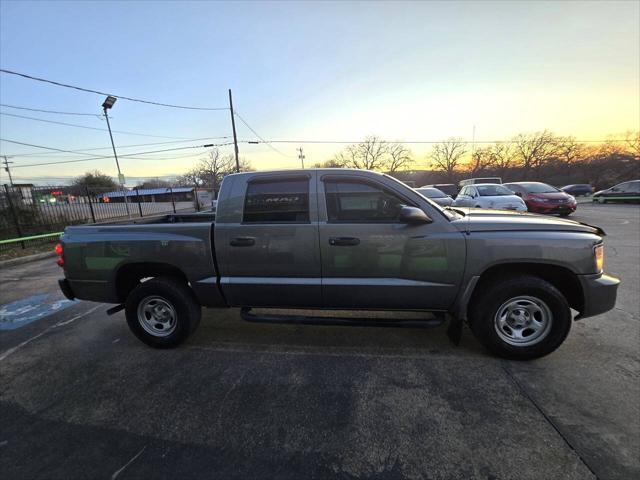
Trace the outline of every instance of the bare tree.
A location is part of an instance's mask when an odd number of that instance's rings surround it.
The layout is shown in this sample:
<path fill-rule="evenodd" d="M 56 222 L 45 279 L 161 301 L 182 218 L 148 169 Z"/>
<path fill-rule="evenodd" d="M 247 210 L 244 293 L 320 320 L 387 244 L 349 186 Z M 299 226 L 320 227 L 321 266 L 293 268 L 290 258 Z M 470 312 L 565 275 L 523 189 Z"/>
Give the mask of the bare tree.
<path fill-rule="evenodd" d="M 412 154 L 410 150 L 400 143 L 390 143 L 388 146 L 388 159 L 386 167 L 388 172 L 391 173 L 402 170 L 406 170 L 413 162 Z"/>
<path fill-rule="evenodd" d="M 565 175 L 569 175 L 576 164 L 582 161 L 585 156 L 585 148 L 584 144 L 577 143 L 576 139 L 573 137 L 560 137 L 556 139 L 555 157 L 564 171 Z"/>
<path fill-rule="evenodd" d="M 522 170 L 524 179 L 528 179 L 530 172 L 534 169 L 539 177 L 541 170 L 545 163 L 556 154 L 557 148 L 557 138 L 549 131 L 545 130 L 532 134 L 519 134 L 514 139 L 514 144 Z"/>
<path fill-rule="evenodd" d="M 233 155 L 222 155 L 218 149 L 214 149 L 208 153 L 207 157 L 200 159 L 195 167 L 184 174 L 179 178 L 179 182 L 192 185 L 203 186 L 212 188 L 215 194 L 218 190 L 219 186 L 225 176 L 236 171 L 235 159 Z M 240 159 L 240 171 L 247 171 L 251 170 L 250 164 L 245 159 Z"/>
<path fill-rule="evenodd" d="M 326 161 L 316 163 L 312 166 L 315 168 L 345 168 L 347 163 L 343 157 L 341 152 L 330 159 Z"/>
<path fill-rule="evenodd" d="M 640 131 L 629 131 L 624 134 L 625 136 L 625 143 L 629 152 L 633 155 L 636 160 L 640 160 Z"/>
<path fill-rule="evenodd" d="M 389 144 L 378 137 L 374 136 L 370 136 L 360 143 L 347 146 L 343 151 L 335 155 L 333 160 L 337 163 L 352 168 L 374 170 L 384 170 L 388 162 Z"/>
<path fill-rule="evenodd" d="M 489 147 L 492 160 L 492 165 L 500 178 L 505 179 L 509 171 L 514 167 L 515 159 L 515 149 L 511 143 L 495 143 Z"/>
<path fill-rule="evenodd" d="M 451 138 L 433 146 L 429 156 L 431 167 L 446 174 L 447 181 L 454 181 L 456 172 L 467 150 L 466 144 L 459 138 Z"/>
<path fill-rule="evenodd" d="M 479 148 L 473 152 L 470 163 L 468 164 L 467 171 L 471 177 L 475 177 L 481 174 L 494 165 L 494 157 L 491 145 L 486 147 Z"/>

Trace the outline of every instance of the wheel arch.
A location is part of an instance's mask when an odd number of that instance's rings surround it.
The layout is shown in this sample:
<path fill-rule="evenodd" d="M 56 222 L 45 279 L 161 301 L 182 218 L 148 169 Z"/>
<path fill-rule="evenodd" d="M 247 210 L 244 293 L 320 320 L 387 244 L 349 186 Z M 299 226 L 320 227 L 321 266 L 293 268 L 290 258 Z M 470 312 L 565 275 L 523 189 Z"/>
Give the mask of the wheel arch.
<path fill-rule="evenodd" d="M 175 266 L 168 263 L 160 262 L 137 262 L 125 264 L 118 268 L 114 277 L 114 281 L 115 295 L 119 302 L 124 302 L 129 294 L 143 279 L 163 276 L 175 278 L 187 284 L 189 283 L 188 279 L 182 270 Z"/>
<path fill-rule="evenodd" d="M 538 277 L 550 283 L 563 294 L 571 308 L 580 312 L 584 310 L 585 305 L 583 288 L 575 273 L 568 268 L 556 264 L 528 262 L 517 262 L 513 263 L 501 263 L 492 265 L 482 272 L 477 280 L 469 297 L 464 313 L 464 319 L 468 309 L 473 308 L 474 302 L 478 301 L 483 291 L 491 284 L 503 278 L 525 275 Z"/>

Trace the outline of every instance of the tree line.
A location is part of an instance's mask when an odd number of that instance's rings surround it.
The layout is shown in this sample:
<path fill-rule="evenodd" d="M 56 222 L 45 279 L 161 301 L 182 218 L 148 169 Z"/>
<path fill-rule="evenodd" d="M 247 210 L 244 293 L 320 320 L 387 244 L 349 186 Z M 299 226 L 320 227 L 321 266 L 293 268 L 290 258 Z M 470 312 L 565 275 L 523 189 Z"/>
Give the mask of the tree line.
<path fill-rule="evenodd" d="M 546 130 L 541 132 L 517 135 L 509 140 L 475 145 L 458 137 L 453 137 L 432 145 L 428 153 L 420 158 L 415 156 L 409 148 L 400 142 L 388 142 L 376 136 L 366 137 L 362 142 L 349 145 L 324 162 L 314 164 L 315 168 L 353 168 L 373 170 L 391 174 L 402 180 L 410 180 L 419 185 L 434 183 L 456 183 L 463 178 L 482 177 L 500 177 L 504 181 L 542 181 L 558 186 L 573 183 L 588 183 L 599 189 L 627 180 L 640 177 L 640 132 L 627 132 L 600 143 L 581 143 L 573 137 L 560 136 Z M 189 170 L 174 181 L 151 179 L 138 183 L 135 188 L 166 188 L 176 186 L 194 186 L 211 189 L 217 192 L 224 177 L 236 171 L 235 156 L 213 149 Z M 118 186 L 112 178 L 96 170 L 75 178 L 71 185 L 79 189 L 87 187 L 117 190 Z M 246 159 L 240 159 L 240 171 L 254 170 Z"/>
<path fill-rule="evenodd" d="M 493 176 L 500 177 L 505 181 L 544 181 L 551 184 L 588 183 L 599 188 L 640 176 L 640 132 L 628 132 L 601 143 L 581 143 L 573 137 L 560 136 L 546 130 L 541 132 L 517 135 L 510 140 L 476 145 L 456 137 L 434 144 L 424 158 L 416 158 L 408 148 L 401 143 L 387 142 L 375 136 L 367 137 L 363 142 L 348 146 L 327 161 L 313 166 L 320 167 L 363 168 L 386 172 L 405 180 L 410 179 L 419 183 L 455 183 L 464 178 Z"/>

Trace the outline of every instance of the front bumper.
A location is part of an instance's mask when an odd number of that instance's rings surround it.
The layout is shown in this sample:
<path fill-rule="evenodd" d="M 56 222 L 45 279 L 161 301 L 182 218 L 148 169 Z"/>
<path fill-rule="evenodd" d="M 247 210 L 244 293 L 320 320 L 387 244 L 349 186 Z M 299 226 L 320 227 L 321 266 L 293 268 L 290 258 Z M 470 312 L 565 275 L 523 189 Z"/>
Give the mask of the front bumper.
<path fill-rule="evenodd" d="M 604 274 L 595 274 L 591 275 L 577 275 L 581 283 L 584 296 L 584 306 L 581 312 L 576 318 L 576 320 L 601 314 L 614 308 L 616 301 L 617 293 L 617 289 L 620 283 L 620 279 Z"/>
<path fill-rule="evenodd" d="M 578 204 L 540 204 L 537 203 L 533 204 L 528 204 L 528 208 L 529 212 L 535 213 L 550 214 L 573 213 L 576 209 Z"/>
<path fill-rule="evenodd" d="M 74 300 L 75 296 L 67 279 L 63 278 L 64 279 L 59 279 L 58 282 L 60 288 L 65 297 L 70 300 Z"/>

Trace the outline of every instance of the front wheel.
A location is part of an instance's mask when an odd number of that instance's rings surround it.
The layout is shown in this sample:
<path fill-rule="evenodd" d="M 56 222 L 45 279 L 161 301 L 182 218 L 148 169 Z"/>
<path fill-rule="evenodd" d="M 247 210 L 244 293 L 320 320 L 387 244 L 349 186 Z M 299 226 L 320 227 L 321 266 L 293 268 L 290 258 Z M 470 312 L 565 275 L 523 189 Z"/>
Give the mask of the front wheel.
<path fill-rule="evenodd" d="M 191 289 L 182 281 L 168 277 L 157 277 L 140 284 L 128 295 L 125 305 L 126 320 L 130 329 L 138 339 L 155 348 L 171 348 L 181 343 L 195 330 L 199 323 L 201 315 L 201 309 Z"/>
<path fill-rule="evenodd" d="M 570 331 L 572 319 L 569 305 L 561 292 L 548 282 L 540 278 L 531 276 L 508 278 L 491 284 L 475 299 L 470 309 L 470 327 L 481 343 L 496 355 L 506 358 L 524 360 L 538 358 L 551 353 L 561 345 Z"/>

